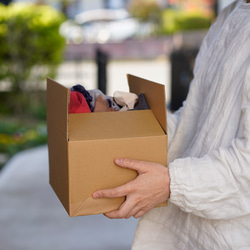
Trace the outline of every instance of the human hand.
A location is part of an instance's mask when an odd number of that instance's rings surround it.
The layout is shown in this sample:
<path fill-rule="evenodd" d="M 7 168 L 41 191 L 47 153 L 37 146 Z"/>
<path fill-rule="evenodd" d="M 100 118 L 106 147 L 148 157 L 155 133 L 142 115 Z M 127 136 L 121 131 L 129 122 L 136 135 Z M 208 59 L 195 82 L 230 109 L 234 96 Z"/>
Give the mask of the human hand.
<path fill-rule="evenodd" d="M 138 218 L 140 217 L 150 210 L 168 199 L 170 195 L 170 180 L 168 168 L 160 164 L 148 162 L 139 161 L 128 159 L 122 159 L 118 158 L 114 160 L 116 164 L 121 167 L 131 169 L 137 171 L 138 175 L 135 179 L 121 186 L 110 189 L 100 190 L 93 193 L 93 198 L 114 198 L 126 196 L 126 199 L 119 209 L 109 212 L 104 215 L 110 218 L 125 218 L 127 219 L 131 217 Z"/>

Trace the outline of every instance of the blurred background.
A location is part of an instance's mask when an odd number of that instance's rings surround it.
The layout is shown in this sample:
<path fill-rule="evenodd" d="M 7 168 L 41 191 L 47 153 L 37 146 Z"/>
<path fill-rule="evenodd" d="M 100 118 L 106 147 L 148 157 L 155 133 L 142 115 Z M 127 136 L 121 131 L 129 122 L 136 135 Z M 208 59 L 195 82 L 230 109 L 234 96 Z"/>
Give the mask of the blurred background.
<path fill-rule="evenodd" d="M 98 88 L 106 94 L 112 96 L 115 90 L 128 91 L 126 74 L 132 74 L 166 85 L 166 106 L 169 113 L 177 110 L 185 99 L 193 76 L 192 71 L 199 48 L 204 37 L 219 13 L 227 5 L 233 0 L 62 0 L 0 0 L 0 243 L 0 249 L 7 250 L 40 250 L 97 249 L 118 250 L 130 248 L 137 222 L 133 219 L 127 220 L 109 220 L 101 215 L 77 218 L 69 218 L 48 184 L 48 165 L 46 115 L 46 78 L 50 77 L 69 88 L 75 84 L 82 84 L 87 90 Z"/>
<path fill-rule="evenodd" d="M 197 52 L 204 36 L 218 14 L 231 0 L 94 0 L 25 0 L 1 0 L 0 5 L 0 150 L 0 169 L 10 157 L 21 150 L 46 143 L 46 77 L 51 77 L 68 87 L 78 83 L 83 85 L 88 89 L 98 88 L 108 95 L 112 95 L 115 90 L 127 90 L 126 73 L 134 74 L 166 85 L 166 97 L 168 108 L 172 111 L 177 109 L 185 98 L 192 76 L 192 69 Z"/>

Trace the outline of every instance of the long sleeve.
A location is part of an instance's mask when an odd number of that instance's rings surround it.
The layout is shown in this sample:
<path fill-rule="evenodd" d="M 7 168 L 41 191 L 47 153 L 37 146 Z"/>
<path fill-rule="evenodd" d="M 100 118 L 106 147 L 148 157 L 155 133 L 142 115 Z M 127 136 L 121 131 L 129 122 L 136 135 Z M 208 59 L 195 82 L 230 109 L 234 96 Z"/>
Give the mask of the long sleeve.
<path fill-rule="evenodd" d="M 250 52 L 249 48 L 250 38 L 250 4 L 243 0 L 237 0 L 222 11 L 216 21 L 210 29 L 201 47 L 195 63 L 194 76 L 188 96 L 182 109 L 168 117 L 168 133 L 169 137 L 168 158 L 168 164 L 171 182 L 170 183 L 171 194 L 167 207 L 151 209 L 140 221 L 136 232 L 133 249 L 245 249 L 249 249 L 250 243 L 249 233 L 250 229 Z"/>
<path fill-rule="evenodd" d="M 237 4 L 237 2 L 232 3 L 234 4 L 229 5 L 217 19 L 210 29 L 202 43 L 202 44 L 196 59 L 195 60 L 195 61 L 194 73 L 195 77 L 200 68 L 200 65 L 202 65 L 207 52 L 220 28 L 224 23 L 226 19 L 230 14 Z M 184 100 L 183 105 L 183 106 L 173 113 L 169 113 L 167 117 L 168 131 L 168 143 L 171 144 L 171 142 L 174 137 L 179 125 L 179 123 L 184 106 L 186 102 Z M 197 94 L 195 94 L 190 98 L 194 98 L 193 96 L 196 95 L 196 99 L 197 98 Z M 203 90 L 199 90 L 200 92 Z M 192 102 L 194 101 L 193 99 Z"/>
<path fill-rule="evenodd" d="M 250 66 L 245 78 L 243 93 L 243 100 L 241 108 L 240 126 L 238 132 L 239 136 L 233 139 L 230 146 L 226 147 L 220 147 L 216 150 L 214 150 L 200 158 L 194 157 L 189 157 L 177 159 L 169 164 L 171 183 L 171 196 L 170 201 L 179 207 L 184 211 L 199 216 L 210 219 L 230 219 L 239 217 L 250 213 L 250 123 Z"/>
<path fill-rule="evenodd" d="M 172 140 L 176 132 L 178 125 L 181 113 L 183 108 L 181 107 L 180 109 L 173 113 L 169 113 L 167 116 L 167 125 L 168 123 L 167 127 L 168 139 L 168 143 L 169 145 Z"/>

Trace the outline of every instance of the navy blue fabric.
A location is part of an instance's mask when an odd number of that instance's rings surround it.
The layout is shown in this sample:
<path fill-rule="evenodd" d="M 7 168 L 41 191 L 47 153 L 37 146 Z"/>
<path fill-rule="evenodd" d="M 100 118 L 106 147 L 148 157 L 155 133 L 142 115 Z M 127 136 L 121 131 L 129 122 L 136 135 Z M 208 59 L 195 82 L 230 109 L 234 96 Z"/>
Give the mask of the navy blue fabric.
<path fill-rule="evenodd" d="M 150 109 L 145 97 L 146 96 L 142 93 L 138 95 L 138 101 L 135 106 L 134 109 L 135 110 L 145 110 Z"/>
<path fill-rule="evenodd" d="M 86 100 L 91 111 L 92 112 L 94 111 L 94 107 L 91 105 L 92 97 L 90 94 L 82 85 L 78 84 L 79 85 L 73 85 L 75 86 L 71 87 L 71 91 L 76 91 L 82 94 Z"/>

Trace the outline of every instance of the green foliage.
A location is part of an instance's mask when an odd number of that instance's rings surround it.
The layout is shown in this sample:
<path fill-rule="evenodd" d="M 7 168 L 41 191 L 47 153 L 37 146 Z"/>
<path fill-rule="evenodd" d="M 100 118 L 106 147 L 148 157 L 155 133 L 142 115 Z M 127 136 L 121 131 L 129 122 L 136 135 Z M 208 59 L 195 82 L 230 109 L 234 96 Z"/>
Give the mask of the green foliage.
<path fill-rule="evenodd" d="M 16 3 L 8 6 L 0 5 L 0 80 L 4 80 L 11 83 L 11 90 L 15 92 L 20 92 L 28 88 L 30 79 L 32 79 L 32 83 L 29 88 L 36 87 L 38 83 L 49 75 L 54 76 L 57 67 L 62 60 L 64 46 L 65 42 L 59 33 L 59 27 L 65 18 L 61 13 L 48 6 L 42 5 L 24 4 Z M 37 70 L 37 66 L 42 69 Z"/>
<path fill-rule="evenodd" d="M 24 92 L 19 93 L 13 92 L 0 92 L 0 114 L 7 116 L 18 116 L 18 117 L 22 116 L 26 118 L 27 116 L 30 119 L 46 120 L 46 92 L 44 91 L 26 91 Z"/>
<path fill-rule="evenodd" d="M 19 93 L 11 92 L 0 92 L 0 162 L 0 171 L 2 166 L 6 163 L 6 161 L 16 153 L 22 150 L 48 143 L 47 142 L 46 119 L 46 91 L 30 91 L 28 92 L 23 92 Z"/>
<path fill-rule="evenodd" d="M 7 159 L 19 151 L 32 147 L 47 143 L 46 122 L 46 95 L 45 91 L 38 91 L 39 84 L 44 83 L 44 79 L 48 76 L 54 77 L 57 68 L 62 60 L 65 41 L 59 34 L 59 26 L 65 19 L 63 14 L 48 6 L 25 4 L 14 4 L 6 6 L 0 4 L 0 90 L 4 83 L 10 84 L 10 91 L 4 92 L 0 92 L 0 111 L 1 115 L 0 120 L 0 168 L 5 163 L 2 158 Z"/>
<path fill-rule="evenodd" d="M 195 10 L 189 11 L 182 9 L 161 9 L 156 0 L 136 0 L 131 3 L 129 7 L 129 11 L 132 16 L 141 20 L 141 22 L 154 24 L 154 33 L 159 36 L 168 34 L 166 35 L 172 34 L 178 31 L 194 30 L 201 29 L 208 29 L 212 22 L 213 16 L 201 11 Z"/>
<path fill-rule="evenodd" d="M 161 9 L 157 1 L 153 0 L 133 0 L 129 7 L 129 11 L 131 15 L 132 16 L 136 18 L 137 18 L 143 22 L 148 22 L 157 23 L 157 25 L 160 21 L 161 13 Z"/>
<path fill-rule="evenodd" d="M 42 145 L 47 143 L 47 136 L 46 123 L 44 122 L 34 123 L 34 121 L 24 120 L 20 120 L 16 118 L 12 119 L 6 119 L 6 117 L 1 117 L 0 122 L 0 154 L 4 155 L 7 160 L 12 156 L 18 152 L 35 146 Z M 6 162 L 0 162 L 0 170 L 4 163 Z"/>
<path fill-rule="evenodd" d="M 163 34 L 172 34 L 178 31 L 182 31 L 200 29 L 207 29 L 209 28 L 211 24 L 213 19 L 212 16 L 207 16 L 200 12 L 195 11 L 189 12 L 181 10 L 168 9 L 163 11 L 162 16 L 162 26 L 160 29 L 160 33 Z"/>

